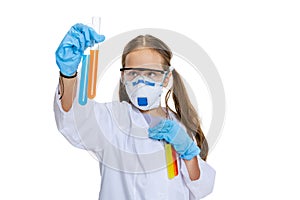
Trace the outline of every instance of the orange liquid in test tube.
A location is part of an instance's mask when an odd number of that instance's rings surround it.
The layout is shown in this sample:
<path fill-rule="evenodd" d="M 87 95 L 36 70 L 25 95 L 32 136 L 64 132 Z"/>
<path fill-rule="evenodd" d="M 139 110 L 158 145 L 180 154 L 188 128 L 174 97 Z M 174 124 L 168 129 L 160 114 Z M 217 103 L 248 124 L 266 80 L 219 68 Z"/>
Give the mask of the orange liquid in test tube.
<path fill-rule="evenodd" d="M 178 174 L 178 168 L 177 161 L 176 152 L 174 148 L 172 146 L 172 156 L 173 164 L 174 172 L 174 176 L 177 176 Z"/>
<path fill-rule="evenodd" d="M 89 99 L 91 99 L 95 98 L 96 94 L 97 79 L 98 65 L 99 50 L 90 50 L 90 63 L 88 77 L 88 88 L 87 95 Z"/>

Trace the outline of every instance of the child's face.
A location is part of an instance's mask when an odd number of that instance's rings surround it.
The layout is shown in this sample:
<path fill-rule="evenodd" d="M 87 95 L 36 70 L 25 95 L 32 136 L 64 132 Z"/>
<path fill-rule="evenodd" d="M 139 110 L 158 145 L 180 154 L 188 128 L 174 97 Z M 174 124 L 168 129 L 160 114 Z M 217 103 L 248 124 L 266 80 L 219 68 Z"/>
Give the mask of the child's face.
<path fill-rule="evenodd" d="M 134 51 L 130 53 L 126 56 L 125 63 L 125 67 L 130 68 L 147 68 L 157 70 L 164 70 L 162 66 L 163 64 L 163 59 L 161 55 L 157 52 L 153 50 L 149 49 L 142 49 L 140 50 Z M 163 84 L 164 88 L 165 87 L 168 85 L 169 79 L 172 73 L 169 73 L 166 78 Z"/>

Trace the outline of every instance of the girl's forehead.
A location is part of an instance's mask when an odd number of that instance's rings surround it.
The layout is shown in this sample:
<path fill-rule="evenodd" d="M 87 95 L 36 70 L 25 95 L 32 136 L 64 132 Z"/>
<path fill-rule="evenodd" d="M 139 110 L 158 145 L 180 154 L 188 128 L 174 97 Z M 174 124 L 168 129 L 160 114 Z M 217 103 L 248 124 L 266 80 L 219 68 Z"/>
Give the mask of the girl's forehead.
<path fill-rule="evenodd" d="M 125 66 L 128 67 L 133 67 L 138 66 L 151 64 L 155 64 L 160 68 L 162 68 L 161 64 L 163 63 L 163 59 L 161 55 L 157 52 L 153 50 L 149 49 L 141 49 L 129 53 L 126 57 L 125 62 Z"/>

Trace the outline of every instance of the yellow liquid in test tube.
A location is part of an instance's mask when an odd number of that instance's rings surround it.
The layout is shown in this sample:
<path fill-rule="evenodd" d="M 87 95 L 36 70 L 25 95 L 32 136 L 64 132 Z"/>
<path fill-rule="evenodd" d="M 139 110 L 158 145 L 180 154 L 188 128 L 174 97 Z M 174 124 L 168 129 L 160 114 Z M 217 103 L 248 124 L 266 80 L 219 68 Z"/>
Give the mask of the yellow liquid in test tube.
<path fill-rule="evenodd" d="M 177 164 L 176 155 L 175 151 L 171 145 L 171 144 L 166 143 L 165 146 L 165 152 L 167 167 L 168 178 L 171 179 L 178 175 L 178 168 Z"/>
<path fill-rule="evenodd" d="M 97 79 L 98 65 L 99 50 L 95 49 L 97 50 L 90 50 L 90 58 L 88 78 L 88 88 L 87 95 L 89 99 L 91 99 L 95 98 L 96 94 Z"/>

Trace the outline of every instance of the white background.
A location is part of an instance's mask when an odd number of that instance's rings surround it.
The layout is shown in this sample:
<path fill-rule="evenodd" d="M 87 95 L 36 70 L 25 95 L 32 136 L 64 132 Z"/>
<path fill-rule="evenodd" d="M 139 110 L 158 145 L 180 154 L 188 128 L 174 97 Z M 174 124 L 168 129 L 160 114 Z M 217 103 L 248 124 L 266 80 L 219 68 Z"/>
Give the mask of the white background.
<path fill-rule="evenodd" d="M 0 7 L 1 73 L 0 84 L 1 88 L 0 111 L 1 118 L 0 137 L 0 199 L 74 199 L 97 199 L 100 181 L 98 163 L 86 152 L 72 147 L 56 129 L 53 111 L 53 98 L 58 79 L 58 69 L 55 63 L 54 52 L 65 34 L 74 23 L 88 21 L 92 15 L 100 15 L 102 19 L 101 31 L 108 38 L 129 30 L 141 28 L 163 28 L 182 33 L 198 43 L 208 54 L 215 64 L 224 84 L 226 99 L 226 118 L 222 134 L 216 146 L 209 156 L 208 161 L 216 170 L 217 174 L 214 192 L 205 199 L 233 199 L 299 199 L 299 148 L 298 141 L 300 130 L 298 125 L 300 117 L 299 73 L 300 33 L 299 25 L 300 13 L 297 1 L 257 0 L 245 1 L 241 0 L 179 1 L 142 1 L 138 0 L 132 1 L 88 1 L 49 1 L 18 1 L 2 1 Z"/>

